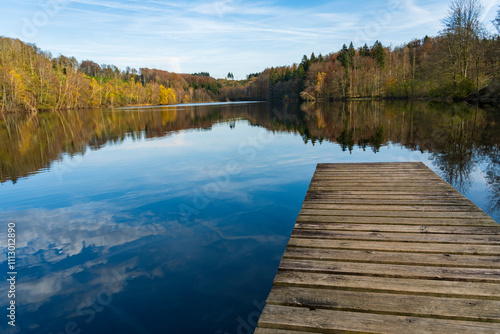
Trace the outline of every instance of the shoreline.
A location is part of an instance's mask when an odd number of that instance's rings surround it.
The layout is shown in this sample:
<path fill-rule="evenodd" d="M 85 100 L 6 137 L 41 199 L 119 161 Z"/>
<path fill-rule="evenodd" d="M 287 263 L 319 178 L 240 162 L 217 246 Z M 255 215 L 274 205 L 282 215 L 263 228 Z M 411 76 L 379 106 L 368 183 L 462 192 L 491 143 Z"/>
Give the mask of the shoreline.
<path fill-rule="evenodd" d="M 104 109 L 121 109 L 134 108 L 177 107 L 205 105 L 229 104 L 246 103 L 269 103 L 281 101 L 285 102 L 306 103 L 352 102 L 375 101 L 419 101 L 457 103 L 464 102 L 471 105 L 480 104 L 500 105 L 500 97 L 492 98 L 467 98 L 455 99 L 448 97 L 357 97 L 353 98 L 321 98 L 309 101 L 300 99 L 291 99 L 287 98 L 272 100 L 245 100 L 223 101 L 215 101 L 195 102 L 175 104 L 161 104 L 157 105 L 151 104 L 131 104 L 120 106 L 104 106 L 89 108 L 74 108 L 52 109 L 42 109 L 35 111 L 0 111 L 0 115 L 17 114 L 32 114 L 50 112 L 69 110 L 81 110 Z"/>

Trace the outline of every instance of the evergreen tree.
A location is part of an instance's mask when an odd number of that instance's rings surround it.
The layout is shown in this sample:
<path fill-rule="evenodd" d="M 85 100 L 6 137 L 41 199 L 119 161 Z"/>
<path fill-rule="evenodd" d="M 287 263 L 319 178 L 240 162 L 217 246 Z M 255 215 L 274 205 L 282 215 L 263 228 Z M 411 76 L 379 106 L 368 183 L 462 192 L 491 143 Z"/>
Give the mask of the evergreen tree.
<path fill-rule="evenodd" d="M 355 56 L 355 54 L 356 52 L 352 42 L 351 42 L 348 50 L 349 60 L 350 66 L 353 66 L 353 60 Z"/>
<path fill-rule="evenodd" d="M 344 44 L 339 54 L 337 59 L 339 60 L 344 68 L 348 68 L 350 63 L 349 50 L 346 45 L 347 44 Z"/>
<path fill-rule="evenodd" d="M 278 69 L 276 69 L 273 67 L 272 69 L 271 67 L 269 79 L 270 85 L 274 85 L 274 84 L 278 83 L 280 78 L 279 77 Z"/>
<path fill-rule="evenodd" d="M 356 52 L 354 48 L 353 44 L 351 41 L 349 48 L 344 44 L 342 49 L 339 54 L 338 58 L 342 65 L 345 69 L 352 68 L 353 66 L 353 60 L 355 56 Z"/>
<path fill-rule="evenodd" d="M 317 62 L 318 61 L 314 53 L 314 51 L 311 55 L 310 59 L 310 63 L 312 64 Z"/>
<path fill-rule="evenodd" d="M 304 72 L 307 72 L 308 69 L 311 63 L 311 62 L 306 55 L 304 55 L 302 60 L 301 64 L 304 70 Z"/>
<path fill-rule="evenodd" d="M 299 65 L 297 71 L 297 77 L 301 78 L 301 79 L 305 78 L 306 72 L 305 68 L 304 67 L 303 63 L 302 63 L 300 64 Z"/>
<path fill-rule="evenodd" d="M 386 57 L 384 48 L 382 44 L 382 43 L 377 40 L 373 46 L 371 52 L 371 57 L 375 59 L 382 70 L 385 66 L 385 57 Z"/>
<path fill-rule="evenodd" d="M 206 77 L 210 77 L 210 74 L 207 72 L 198 72 L 200 73 L 196 73 L 190 74 L 193 76 Z"/>
<path fill-rule="evenodd" d="M 287 66 L 285 69 L 284 76 L 284 81 L 288 81 L 292 79 L 293 77 L 293 72 L 291 67 Z"/>
<path fill-rule="evenodd" d="M 365 57 L 369 57 L 370 55 L 370 50 L 367 44 L 365 42 L 365 45 L 359 50 L 360 56 Z"/>

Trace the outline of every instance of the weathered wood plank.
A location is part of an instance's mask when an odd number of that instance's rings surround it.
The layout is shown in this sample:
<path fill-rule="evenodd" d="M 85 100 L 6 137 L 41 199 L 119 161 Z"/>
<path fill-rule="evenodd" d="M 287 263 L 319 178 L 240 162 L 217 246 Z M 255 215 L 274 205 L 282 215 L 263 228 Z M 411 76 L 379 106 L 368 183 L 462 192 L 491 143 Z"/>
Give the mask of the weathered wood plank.
<path fill-rule="evenodd" d="M 353 162 L 355 163 L 337 163 L 333 164 L 329 163 L 321 163 L 317 164 L 317 170 L 330 169 L 347 169 L 349 170 L 356 167 L 368 167 L 372 168 L 374 167 L 378 170 L 389 167 L 393 167 L 399 169 L 413 169 L 417 168 L 419 169 L 430 170 L 421 162 L 388 162 L 380 163 L 376 162 L 372 163 L 359 163 Z"/>
<path fill-rule="evenodd" d="M 302 208 L 305 209 L 330 210 L 344 210 L 367 211 L 420 211 L 433 212 L 437 211 L 444 212 L 484 212 L 476 206 L 468 205 L 441 205 L 443 206 L 431 205 L 427 206 L 421 205 L 387 205 L 359 204 L 335 204 L 313 203 L 305 201 Z"/>
<path fill-rule="evenodd" d="M 421 170 L 423 171 L 416 170 L 406 171 L 399 170 L 382 172 L 384 171 L 360 170 L 331 170 L 327 171 L 318 171 L 313 175 L 318 176 L 342 176 L 342 175 L 351 177 L 359 175 L 360 176 L 377 176 L 388 177 L 393 175 L 398 176 L 402 176 L 409 177 L 410 175 L 415 176 L 430 177 L 434 177 L 437 175 L 432 172 L 428 171 Z"/>
<path fill-rule="evenodd" d="M 323 165 L 319 164 L 316 167 L 316 172 L 324 171 L 347 170 L 347 171 L 355 169 L 367 169 L 374 172 L 378 171 L 382 171 L 388 169 L 394 169 L 399 171 L 420 170 L 430 172 L 432 172 L 427 166 L 423 165 L 410 165 L 406 163 L 396 164 L 390 165 L 386 165 L 378 163 L 374 164 L 366 164 L 362 163 L 358 164 L 354 163 L 354 164 L 349 163 L 345 164 L 339 163 L 334 164 L 327 164 Z"/>
<path fill-rule="evenodd" d="M 324 173 L 315 173 L 311 180 L 315 182 L 323 181 L 328 182 L 332 182 L 337 181 L 343 183 L 348 183 L 352 182 L 359 183 L 367 181 L 367 182 L 388 183 L 394 182 L 398 183 L 407 181 L 409 183 L 429 183 L 434 182 L 439 185 L 445 185 L 452 186 L 435 174 L 424 173 L 420 172 L 412 173 L 412 175 L 408 175 L 408 173 L 392 173 L 385 174 L 365 172 L 346 172 Z"/>
<path fill-rule="evenodd" d="M 341 331 L 349 332 L 398 334 L 405 333 L 411 334 L 432 333 L 479 333 L 498 334 L 500 330 L 500 324 L 496 323 L 469 321 L 400 316 L 379 314 L 315 309 L 274 305 L 267 305 L 262 314 L 259 321 L 259 326 L 270 328 L 277 328 L 295 330 L 314 330 L 319 333 L 333 333 Z"/>
<path fill-rule="evenodd" d="M 439 254 L 398 252 L 366 251 L 356 250 L 335 249 L 305 248 L 294 247 L 288 246 L 282 258 L 291 259 L 301 259 L 326 260 L 367 263 L 401 264 L 430 266 L 472 268 L 500 268 L 500 257 L 496 256 L 489 256 L 454 254 L 443 253 Z"/>
<path fill-rule="evenodd" d="M 345 197 L 354 195 L 358 198 L 372 198 L 410 198 L 418 198 L 422 199 L 425 198 L 448 199 L 459 199 L 463 198 L 460 194 L 451 191 L 438 193 L 432 192 L 427 189 L 424 191 L 414 191 L 390 190 L 386 189 L 380 190 L 365 190 L 367 189 L 359 190 L 338 190 L 330 189 L 330 191 L 323 187 L 322 189 L 309 189 L 309 196 L 313 196 L 325 198 L 341 196 L 344 198 L 353 198 L 351 197 Z"/>
<path fill-rule="evenodd" d="M 414 225 L 433 226 L 433 225 L 437 226 L 441 225 L 448 226 L 498 226 L 498 224 L 490 218 L 461 219 L 447 218 L 418 218 L 396 217 L 369 217 L 347 216 L 317 216 L 299 215 L 296 222 L 313 222 L 336 223 L 343 223 L 376 224 L 380 223 L 387 224 Z"/>
<path fill-rule="evenodd" d="M 357 174 L 349 173 L 326 173 L 316 172 L 311 180 L 319 180 L 323 179 L 328 180 L 334 180 L 342 182 L 360 182 L 366 180 L 371 180 L 379 182 L 389 182 L 394 181 L 399 182 L 407 180 L 409 182 L 428 182 L 433 181 L 441 183 L 449 184 L 441 178 L 435 174 L 430 173 L 426 174 L 426 178 L 416 178 L 407 174 L 396 174 L 392 173 L 389 175 L 379 175 L 371 174 L 355 173 Z"/>
<path fill-rule="evenodd" d="M 312 309 L 327 309 L 349 311 L 358 311 L 389 314 L 395 315 L 452 318 L 463 320 L 500 322 L 500 300 L 488 300 L 482 299 L 460 298 L 421 296 L 400 294 L 380 293 L 361 291 L 349 291 L 277 286 L 266 303 L 274 305 L 306 307 Z"/>
<path fill-rule="evenodd" d="M 384 166 L 399 166 L 406 167 L 414 165 L 420 167 L 426 167 L 424 163 L 420 161 L 412 161 L 408 162 L 396 161 L 390 162 L 350 162 L 328 163 L 318 163 L 316 168 L 334 168 L 338 167 L 347 166 L 346 167 L 359 165 L 366 166 L 371 166 L 375 167 Z"/>
<path fill-rule="evenodd" d="M 287 245 L 297 247 L 336 249 L 346 249 L 376 251 L 406 252 L 429 253 L 459 254 L 470 255 L 491 255 L 498 256 L 500 253 L 500 245 L 463 244 L 443 243 L 428 243 L 406 242 L 369 241 L 351 240 L 312 239 L 308 238 L 300 238 L 292 237 Z"/>
<path fill-rule="evenodd" d="M 432 280 L 427 280 L 407 278 L 393 278 L 369 276 L 344 275 L 338 274 L 306 272 L 278 271 L 274 281 L 274 286 L 290 286 L 316 288 L 321 290 L 324 289 L 339 289 L 343 291 L 361 291 L 384 292 L 407 294 L 423 295 L 439 297 L 444 296 L 458 298 L 468 298 L 491 299 L 500 300 L 500 284 L 494 283 L 485 283 L 454 281 Z"/>
<path fill-rule="evenodd" d="M 366 164 L 362 163 L 358 164 L 354 163 L 349 163 L 345 164 L 339 163 L 334 164 L 323 164 L 325 165 L 317 164 L 316 171 L 342 170 L 364 169 L 368 169 L 372 171 L 383 171 L 387 169 L 393 169 L 407 171 L 415 170 L 419 170 L 430 171 L 424 164 L 416 164 L 412 165 L 407 163 L 391 164 L 393 165 L 376 163 L 372 164 Z"/>
<path fill-rule="evenodd" d="M 281 262 L 279 269 L 284 270 L 324 273 L 332 273 L 346 275 L 364 275 L 381 277 L 402 278 L 436 279 L 443 280 L 455 280 L 477 282 L 493 282 L 500 283 L 500 269 L 439 267 L 431 266 L 421 266 L 390 264 L 382 264 L 364 263 L 361 265 L 357 263 L 332 261 L 284 259 Z"/>
<path fill-rule="evenodd" d="M 440 183 L 433 181 L 401 181 L 396 180 L 388 181 L 367 180 L 355 181 L 346 181 L 335 179 L 336 180 L 318 179 L 320 180 L 314 179 L 310 181 L 310 187 L 331 187 L 332 190 L 345 188 L 358 188 L 365 189 L 386 187 L 399 188 L 422 188 L 431 187 L 438 191 L 450 191 L 450 185 L 444 182 Z"/>
<path fill-rule="evenodd" d="M 425 168 L 415 168 L 411 167 L 407 168 L 393 167 L 378 168 L 366 167 L 357 167 L 353 166 L 349 168 L 316 168 L 315 174 L 322 173 L 351 173 L 351 175 L 355 175 L 365 171 L 369 173 L 386 175 L 390 175 L 392 173 L 399 173 L 401 174 L 406 173 L 407 175 L 416 173 L 436 175 L 430 170 Z"/>
<path fill-rule="evenodd" d="M 500 234 L 500 227 L 496 226 L 437 226 L 415 225 L 402 225 L 398 224 L 394 225 L 381 223 L 373 224 L 337 223 L 296 222 L 295 229 L 318 230 L 322 230 L 326 231 L 330 230 L 343 231 L 354 231 L 377 232 L 393 232 L 397 233 L 401 232 L 414 233 L 420 233 L 455 234 L 462 234 L 473 235 L 477 234 L 481 235 L 488 234 L 492 234 L 496 235 Z"/>
<path fill-rule="evenodd" d="M 254 334 L 316 334 L 317 332 L 302 331 L 284 330 L 280 329 L 276 329 L 264 328 L 258 327 L 254 332 Z"/>
<path fill-rule="evenodd" d="M 306 197 L 303 203 L 314 204 L 334 204 L 341 205 L 339 204 L 350 205 L 407 205 L 430 206 L 474 206 L 470 201 L 462 199 L 437 200 L 423 199 L 395 199 L 391 200 L 383 199 L 367 199 L 357 198 L 347 199 L 339 197 L 323 198 L 318 198 Z"/>
<path fill-rule="evenodd" d="M 309 230 L 305 229 L 295 229 L 291 236 L 295 238 L 305 238 L 314 239 L 312 238 L 343 240 L 343 239 L 354 240 L 360 240 L 377 241 L 382 240 L 387 241 L 410 242 L 433 243 L 473 244 L 485 244 L 500 245 L 500 235 L 488 235 L 448 234 L 426 233 L 425 229 L 421 229 L 421 233 L 408 233 L 402 232 L 398 233 L 384 232 L 347 231 L 320 230 L 316 229 Z"/>
<path fill-rule="evenodd" d="M 335 181 L 340 183 L 355 182 L 360 183 L 366 180 L 371 182 L 386 183 L 407 181 L 410 183 L 433 183 L 451 186 L 447 182 L 435 174 L 429 173 L 417 173 L 417 175 L 426 177 L 415 177 L 415 175 L 410 175 L 402 173 L 399 174 L 395 173 L 382 174 L 366 173 L 333 173 L 320 173 L 316 172 L 310 181 L 320 181 L 331 182 Z"/>
<path fill-rule="evenodd" d="M 310 191 L 322 191 L 327 190 L 332 192 L 339 191 L 344 191 L 353 192 L 357 191 L 362 192 L 401 192 L 402 194 L 415 192 L 436 194 L 437 193 L 443 193 L 443 197 L 448 190 L 448 186 L 433 186 L 433 187 L 422 185 L 423 186 L 415 185 L 386 185 L 388 186 L 380 185 L 351 186 L 349 185 L 330 186 L 327 184 L 311 184 L 309 188 Z"/>
<path fill-rule="evenodd" d="M 360 188 L 383 187 L 388 186 L 396 188 L 399 187 L 408 187 L 412 188 L 425 187 L 431 187 L 438 190 L 440 189 L 447 190 L 449 189 L 450 185 L 443 181 L 441 182 L 422 180 L 418 181 L 396 181 L 398 180 L 387 181 L 365 180 L 361 182 L 333 180 L 327 180 L 323 179 L 317 180 L 313 178 L 310 183 L 310 187 L 332 187 L 332 189 L 346 187 Z"/>
<path fill-rule="evenodd" d="M 384 182 L 389 183 L 393 181 L 398 182 L 399 179 L 406 179 L 410 181 L 410 183 L 415 182 L 423 182 L 430 183 L 432 182 L 439 185 L 446 185 L 451 186 L 447 182 L 432 172 L 418 171 L 406 172 L 396 171 L 392 171 L 384 173 L 367 171 L 359 170 L 361 171 L 346 171 L 324 172 L 316 172 L 310 181 L 319 181 L 325 178 L 328 179 L 332 178 L 332 180 L 323 180 L 326 182 L 334 182 L 332 181 L 346 182 L 341 179 L 350 179 L 347 182 L 360 182 L 366 179 L 378 182 Z"/>
<path fill-rule="evenodd" d="M 465 198 L 458 194 L 451 192 L 449 192 L 447 196 L 430 193 L 423 193 L 393 192 L 374 192 L 368 193 L 359 191 L 355 193 L 349 191 L 339 192 L 313 192 L 311 191 L 306 194 L 306 199 L 320 199 L 324 200 L 335 199 L 344 199 L 367 200 L 417 200 L 429 200 L 450 201 L 465 200 Z"/>
<path fill-rule="evenodd" d="M 398 166 L 383 166 L 379 165 L 374 168 L 371 166 L 365 165 L 355 166 L 357 165 L 343 166 L 319 166 L 319 164 L 316 168 L 316 173 L 323 172 L 336 172 L 340 171 L 349 172 L 356 172 L 362 170 L 364 170 L 375 173 L 389 173 L 393 171 L 396 172 L 403 172 L 410 173 L 415 171 L 422 172 L 433 173 L 431 170 L 424 166 L 410 166 L 406 165 Z"/>
<path fill-rule="evenodd" d="M 301 215 L 318 216 L 353 216 L 376 217 L 406 217 L 413 218 L 411 217 L 428 218 L 453 218 L 457 219 L 480 218 L 490 218 L 488 215 L 481 211 L 473 212 L 426 212 L 404 211 L 392 211 L 388 210 L 384 211 L 356 210 L 336 210 L 314 209 L 302 209 L 300 212 Z"/>

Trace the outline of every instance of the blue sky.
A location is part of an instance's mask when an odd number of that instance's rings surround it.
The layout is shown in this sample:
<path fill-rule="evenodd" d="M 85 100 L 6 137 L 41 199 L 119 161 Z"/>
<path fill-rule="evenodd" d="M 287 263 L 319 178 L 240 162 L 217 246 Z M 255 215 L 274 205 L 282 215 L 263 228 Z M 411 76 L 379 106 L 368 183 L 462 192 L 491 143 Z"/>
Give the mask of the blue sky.
<path fill-rule="evenodd" d="M 303 55 L 313 52 L 326 54 L 340 49 L 344 43 L 354 41 L 356 47 L 379 40 L 385 45 L 399 45 L 412 39 L 435 35 L 441 30 L 441 19 L 445 17 L 449 1 L 388 0 L 382 1 L 296 1 L 264 0 L 260 1 L 232 0 L 198 1 L 145 0 L 3 0 L 0 15 L 0 35 L 19 38 L 24 41 L 37 44 L 43 50 L 51 51 L 53 55 L 75 56 L 79 61 L 90 59 L 100 64 L 114 64 L 123 69 L 127 66 L 135 68 L 147 67 L 186 73 L 205 71 L 216 77 L 223 77 L 231 70 L 237 79 L 243 79 L 249 73 L 259 72 L 267 67 L 293 64 L 300 61 Z M 493 31 L 491 21 L 495 16 L 499 4 L 498 0 L 483 0 L 485 10 L 484 21 L 489 31 Z"/>

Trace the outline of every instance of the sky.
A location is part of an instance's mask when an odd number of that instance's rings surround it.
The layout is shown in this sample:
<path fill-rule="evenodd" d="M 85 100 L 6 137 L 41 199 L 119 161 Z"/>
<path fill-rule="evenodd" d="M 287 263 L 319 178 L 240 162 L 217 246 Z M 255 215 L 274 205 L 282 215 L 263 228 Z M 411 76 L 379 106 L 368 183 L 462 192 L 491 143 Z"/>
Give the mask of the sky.
<path fill-rule="evenodd" d="M 353 41 L 355 46 L 372 45 L 377 39 L 387 46 L 397 46 L 416 38 L 436 35 L 442 28 L 442 20 L 446 15 L 450 1 L 383 0 L 375 1 L 263 0 L 259 1 L 231 0 L 199 1 L 144 0 L 2 0 L 0 15 L 0 36 L 18 38 L 25 42 L 34 43 L 40 48 L 51 52 L 53 56 L 63 55 L 76 57 L 80 61 L 89 59 L 101 64 L 113 64 L 122 69 L 147 67 L 182 73 L 209 72 L 213 77 L 221 78 L 232 72 L 236 79 L 244 79 L 247 74 L 259 72 L 269 67 L 287 65 L 300 62 L 304 54 L 326 54 L 337 51 L 346 43 Z M 490 32 L 495 30 L 490 21 L 495 17 L 500 4 L 499 0 L 482 0 L 485 10 L 483 21 Z"/>

